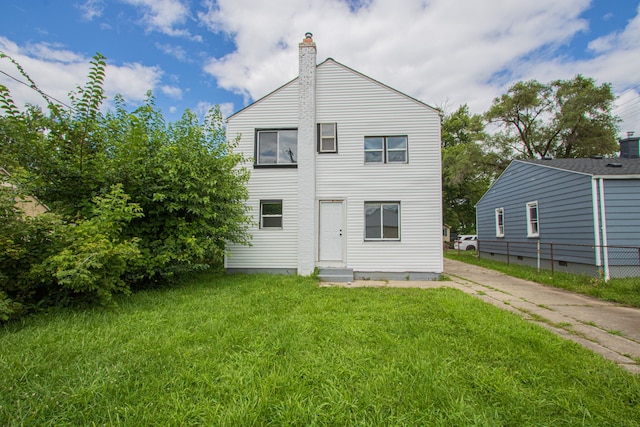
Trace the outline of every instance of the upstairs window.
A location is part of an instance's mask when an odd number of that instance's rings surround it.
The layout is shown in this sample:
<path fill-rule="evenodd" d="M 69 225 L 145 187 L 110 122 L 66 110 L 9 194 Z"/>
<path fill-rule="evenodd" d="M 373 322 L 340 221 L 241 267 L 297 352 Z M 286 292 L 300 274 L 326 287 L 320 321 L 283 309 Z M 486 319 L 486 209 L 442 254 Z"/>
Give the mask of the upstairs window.
<path fill-rule="evenodd" d="M 318 153 L 337 153 L 337 123 L 320 123 L 317 130 L 318 140 Z"/>
<path fill-rule="evenodd" d="M 526 203 L 527 217 L 527 237 L 539 237 L 539 225 L 538 202 L 536 201 L 532 202 Z"/>
<path fill-rule="evenodd" d="M 497 208 L 495 211 L 496 234 L 496 237 L 504 237 L 504 208 Z"/>
<path fill-rule="evenodd" d="M 297 129 L 284 129 L 280 130 L 260 130 L 256 131 L 256 165 L 263 166 L 289 166 L 297 164 Z"/>
<path fill-rule="evenodd" d="M 282 211 L 282 200 L 260 200 L 260 228 L 282 228 L 282 222 L 283 218 Z"/>
<path fill-rule="evenodd" d="M 407 136 L 377 136 L 373 137 L 365 137 L 364 145 L 365 159 L 365 163 L 407 163 L 408 156 L 407 153 L 408 140 Z"/>
<path fill-rule="evenodd" d="M 365 202 L 364 206 L 365 212 L 365 240 L 400 240 L 400 202 Z"/>

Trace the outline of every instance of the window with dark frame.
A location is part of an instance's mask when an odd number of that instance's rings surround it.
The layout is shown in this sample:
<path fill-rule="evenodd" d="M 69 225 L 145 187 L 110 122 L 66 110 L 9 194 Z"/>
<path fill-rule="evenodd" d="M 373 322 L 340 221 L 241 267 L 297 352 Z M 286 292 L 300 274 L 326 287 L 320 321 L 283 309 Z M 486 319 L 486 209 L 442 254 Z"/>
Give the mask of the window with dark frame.
<path fill-rule="evenodd" d="M 256 165 L 281 166 L 289 166 L 297 164 L 297 129 L 281 129 L 277 130 L 256 130 L 256 154 L 255 158 Z"/>
<path fill-rule="evenodd" d="M 365 240 L 400 240 L 400 202 L 365 202 L 364 206 L 365 222 Z"/>
<path fill-rule="evenodd" d="M 367 136 L 364 140 L 365 163 L 408 163 L 408 136 Z"/>
<path fill-rule="evenodd" d="M 260 200 L 260 228 L 282 228 L 283 217 L 282 210 L 282 200 Z"/>
<path fill-rule="evenodd" d="M 317 131 L 318 139 L 318 153 L 337 153 L 337 123 L 319 123 Z"/>

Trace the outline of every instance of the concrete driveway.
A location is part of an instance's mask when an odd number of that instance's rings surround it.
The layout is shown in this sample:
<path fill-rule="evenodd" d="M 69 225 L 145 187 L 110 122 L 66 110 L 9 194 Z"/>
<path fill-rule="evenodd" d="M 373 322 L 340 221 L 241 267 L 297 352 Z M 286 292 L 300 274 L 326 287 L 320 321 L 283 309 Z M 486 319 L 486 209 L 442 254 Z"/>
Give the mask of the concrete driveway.
<path fill-rule="evenodd" d="M 513 312 L 593 351 L 614 362 L 632 373 L 640 374 L 640 309 L 627 307 L 516 278 L 491 270 L 444 258 L 444 272 L 452 281 L 355 281 L 349 284 L 323 284 L 323 286 L 370 287 L 417 287 L 421 288 L 452 287 L 463 291 L 497 307 Z"/>
<path fill-rule="evenodd" d="M 598 353 L 633 373 L 640 373 L 640 309 L 628 307 L 613 303 L 606 302 L 590 297 L 516 278 L 491 270 L 453 260 L 445 259 L 445 273 L 455 283 L 455 287 L 496 306 L 516 313 L 558 334 Z"/>

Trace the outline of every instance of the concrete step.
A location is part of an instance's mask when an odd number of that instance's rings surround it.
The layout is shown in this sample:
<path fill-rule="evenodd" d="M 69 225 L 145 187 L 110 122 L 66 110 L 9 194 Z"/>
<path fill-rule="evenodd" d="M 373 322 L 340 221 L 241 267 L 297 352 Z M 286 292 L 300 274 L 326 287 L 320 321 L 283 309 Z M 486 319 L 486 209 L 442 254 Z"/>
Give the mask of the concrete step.
<path fill-rule="evenodd" d="M 351 282 L 354 280 L 353 269 L 345 268 L 319 268 L 319 277 L 322 281 L 329 282 Z"/>

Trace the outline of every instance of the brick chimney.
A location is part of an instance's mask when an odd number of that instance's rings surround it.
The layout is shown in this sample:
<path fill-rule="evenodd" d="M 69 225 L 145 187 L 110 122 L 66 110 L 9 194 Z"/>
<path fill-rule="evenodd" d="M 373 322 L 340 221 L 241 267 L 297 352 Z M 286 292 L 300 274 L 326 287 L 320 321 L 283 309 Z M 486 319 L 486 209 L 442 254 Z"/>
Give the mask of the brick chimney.
<path fill-rule="evenodd" d="M 315 169 L 316 147 L 315 138 L 316 122 L 316 46 L 310 33 L 306 33 L 304 39 L 299 45 L 298 109 L 298 147 L 297 151 L 298 199 L 298 275 L 308 275 L 314 272 L 315 264 L 317 243 L 316 222 L 316 198 Z"/>
<path fill-rule="evenodd" d="M 627 133 L 627 138 L 619 140 L 620 148 L 620 158 L 640 158 L 640 137 L 634 137 L 634 133 L 635 132 L 631 131 Z"/>

